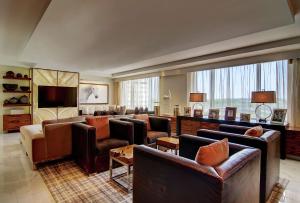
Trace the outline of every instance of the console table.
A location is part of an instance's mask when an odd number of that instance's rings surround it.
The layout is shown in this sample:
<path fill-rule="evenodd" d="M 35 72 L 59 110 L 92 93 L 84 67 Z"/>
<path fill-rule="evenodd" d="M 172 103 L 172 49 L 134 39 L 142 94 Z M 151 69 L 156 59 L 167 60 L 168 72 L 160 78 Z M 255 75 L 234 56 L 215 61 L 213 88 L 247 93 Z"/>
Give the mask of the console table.
<path fill-rule="evenodd" d="M 281 132 L 280 151 L 281 156 L 280 154 L 281 159 L 285 159 L 286 157 L 286 137 L 288 124 L 280 125 L 276 124 L 272 124 L 269 122 L 265 123 L 261 123 L 254 121 L 249 122 L 233 121 L 210 119 L 205 117 L 203 118 L 192 117 L 186 116 L 177 116 L 177 123 L 176 121 L 177 128 L 177 132 L 176 130 L 177 135 L 184 134 L 189 134 L 196 135 L 198 129 L 203 129 L 218 130 L 220 124 L 238 125 L 243 126 L 247 126 L 251 127 L 253 126 L 260 125 L 264 128 L 270 129 L 277 130 Z"/>

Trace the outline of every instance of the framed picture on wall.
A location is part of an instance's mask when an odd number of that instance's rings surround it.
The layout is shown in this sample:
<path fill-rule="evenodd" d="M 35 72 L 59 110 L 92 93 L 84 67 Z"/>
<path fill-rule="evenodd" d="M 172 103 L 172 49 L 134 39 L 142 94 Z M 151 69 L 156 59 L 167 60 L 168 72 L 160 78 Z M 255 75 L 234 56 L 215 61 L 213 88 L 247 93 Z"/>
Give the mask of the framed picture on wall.
<path fill-rule="evenodd" d="M 109 85 L 107 84 L 102 84 L 84 83 L 80 83 L 79 88 L 79 103 L 82 104 L 108 104 L 109 92 Z"/>
<path fill-rule="evenodd" d="M 234 121 L 236 119 L 236 115 L 237 109 L 236 107 L 226 107 L 225 110 L 225 120 L 230 121 Z"/>
<path fill-rule="evenodd" d="M 219 119 L 219 114 L 220 110 L 218 109 L 209 109 L 209 113 L 208 118 L 211 119 Z"/>
<path fill-rule="evenodd" d="M 278 124 L 282 124 L 284 123 L 287 111 L 287 109 L 273 109 L 273 115 L 272 113 L 271 123 Z"/>

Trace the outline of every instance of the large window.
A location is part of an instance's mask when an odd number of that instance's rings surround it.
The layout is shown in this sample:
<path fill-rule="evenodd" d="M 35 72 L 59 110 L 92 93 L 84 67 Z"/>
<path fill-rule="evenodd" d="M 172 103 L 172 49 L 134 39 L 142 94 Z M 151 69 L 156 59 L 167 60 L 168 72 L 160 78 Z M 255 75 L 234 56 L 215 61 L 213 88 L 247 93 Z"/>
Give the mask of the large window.
<path fill-rule="evenodd" d="M 127 108 L 144 107 L 148 107 L 149 110 L 153 110 L 154 104 L 155 102 L 159 102 L 159 77 L 152 77 L 150 78 L 137 79 L 135 80 L 122 81 L 120 86 L 121 90 L 121 104 L 126 106 Z"/>
<path fill-rule="evenodd" d="M 287 104 L 287 75 L 288 63 L 286 59 L 281 61 L 278 61 L 256 64 L 247 65 L 200 71 L 192 73 L 192 79 L 191 90 L 197 92 L 202 92 L 207 93 L 208 100 L 204 105 L 206 115 L 209 108 L 220 108 L 220 115 L 224 114 L 224 110 L 226 106 L 237 107 L 237 113 L 250 113 L 254 115 L 256 104 L 250 104 L 251 96 L 251 92 L 261 90 L 272 91 L 270 90 L 276 91 L 277 99 L 277 104 L 269 104 L 274 108 L 286 108 Z"/>

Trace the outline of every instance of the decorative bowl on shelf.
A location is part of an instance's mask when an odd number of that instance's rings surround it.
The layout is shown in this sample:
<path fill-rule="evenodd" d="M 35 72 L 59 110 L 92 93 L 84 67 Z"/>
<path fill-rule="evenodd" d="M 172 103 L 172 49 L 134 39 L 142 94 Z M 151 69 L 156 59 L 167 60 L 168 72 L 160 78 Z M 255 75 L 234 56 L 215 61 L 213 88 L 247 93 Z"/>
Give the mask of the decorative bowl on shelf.
<path fill-rule="evenodd" d="M 22 74 L 21 73 L 17 73 L 16 76 L 18 78 L 22 78 Z"/>
<path fill-rule="evenodd" d="M 28 79 L 28 75 L 25 74 L 24 77 L 26 79 Z"/>
<path fill-rule="evenodd" d="M 24 104 L 28 104 L 29 103 L 29 99 L 28 96 L 24 95 L 19 98 L 19 103 Z"/>
<path fill-rule="evenodd" d="M 3 88 L 8 91 L 15 91 L 18 87 L 18 85 L 16 84 L 3 84 Z"/>
<path fill-rule="evenodd" d="M 11 104 L 15 104 L 18 103 L 18 99 L 15 97 L 13 97 L 9 99 L 9 103 Z"/>
<path fill-rule="evenodd" d="M 20 86 L 20 89 L 23 91 L 29 91 L 30 87 L 28 86 Z"/>
<path fill-rule="evenodd" d="M 14 78 L 14 74 L 15 75 L 13 71 L 10 71 L 6 72 L 6 77 L 13 78 Z"/>

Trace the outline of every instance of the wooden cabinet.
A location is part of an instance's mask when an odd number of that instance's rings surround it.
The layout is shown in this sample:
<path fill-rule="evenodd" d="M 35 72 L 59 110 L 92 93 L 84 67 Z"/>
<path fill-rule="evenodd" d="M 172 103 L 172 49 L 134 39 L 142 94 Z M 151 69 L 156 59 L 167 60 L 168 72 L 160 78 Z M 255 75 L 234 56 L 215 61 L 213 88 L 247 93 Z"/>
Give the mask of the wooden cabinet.
<path fill-rule="evenodd" d="M 300 158 L 300 130 L 299 128 L 297 129 L 289 129 L 287 130 L 286 145 L 286 150 L 287 156 L 291 157 L 295 157 Z"/>
<path fill-rule="evenodd" d="M 21 114 L 17 115 L 4 115 L 3 118 L 3 130 L 9 132 L 13 131 L 17 131 L 19 130 L 21 126 L 28 125 L 32 124 L 31 123 L 31 115 L 29 114 Z"/>

